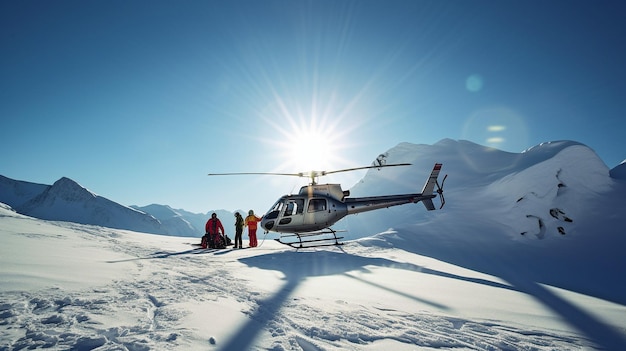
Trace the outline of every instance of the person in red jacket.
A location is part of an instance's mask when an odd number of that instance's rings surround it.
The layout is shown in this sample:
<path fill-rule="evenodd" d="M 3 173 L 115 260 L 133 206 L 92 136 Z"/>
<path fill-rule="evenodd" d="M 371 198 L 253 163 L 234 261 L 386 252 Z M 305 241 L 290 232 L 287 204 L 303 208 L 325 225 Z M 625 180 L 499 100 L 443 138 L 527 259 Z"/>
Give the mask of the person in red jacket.
<path fill-rule="evenodd" d="M 208 247 L 214 248 L 221 242 L 220 231 L 222 236 L 225 236 L 224 228 L 221 222 L 217 216 L 216 213 L 212 213 L 211 218 L 207 222 L 205 226 L 206 234 L 205 235 Z M 203 239 L 203 244 L 205 241 Z"/>
<path fill-rule="evenodd" d="M 258 245 L 257 240 L 256 232 L 257 228 L 257 223 L 261 221 L 262 218 L 260 218 L 255 215 L 253 210 L 249 210 L 249 214 L 245 219 L 245 224 L 248 228 L 249 234 L 249 246 L 251 247 L 255 247 Z"/>

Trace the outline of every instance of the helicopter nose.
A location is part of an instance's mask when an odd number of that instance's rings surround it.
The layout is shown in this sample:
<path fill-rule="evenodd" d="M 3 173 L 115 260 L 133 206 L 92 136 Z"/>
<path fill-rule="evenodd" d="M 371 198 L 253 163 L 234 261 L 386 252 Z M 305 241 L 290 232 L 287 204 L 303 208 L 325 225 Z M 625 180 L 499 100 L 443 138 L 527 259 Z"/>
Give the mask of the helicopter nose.
<path fill-rule="evenodd" d="M 262 227 L 268 231 L 272 229 L 274 226 L 274 221 L 272 220 L 270 220 L 262 224 Z"/>

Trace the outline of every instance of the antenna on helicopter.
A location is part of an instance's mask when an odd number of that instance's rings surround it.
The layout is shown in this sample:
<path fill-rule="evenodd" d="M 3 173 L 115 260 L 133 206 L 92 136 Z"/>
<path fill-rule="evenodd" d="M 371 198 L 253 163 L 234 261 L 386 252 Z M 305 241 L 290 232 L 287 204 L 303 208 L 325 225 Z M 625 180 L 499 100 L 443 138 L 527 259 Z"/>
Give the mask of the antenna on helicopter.
<path fill-rule="evenodd" d="M 380 154 L 376 159 L 376 160 L 372 162 L 372 165 L 374 165 L 378 167 L 381 167 L 385 165 L 387 161 L 386 158 L 388 157 L 388 153 L 383 153 L 385 154 Z"/>

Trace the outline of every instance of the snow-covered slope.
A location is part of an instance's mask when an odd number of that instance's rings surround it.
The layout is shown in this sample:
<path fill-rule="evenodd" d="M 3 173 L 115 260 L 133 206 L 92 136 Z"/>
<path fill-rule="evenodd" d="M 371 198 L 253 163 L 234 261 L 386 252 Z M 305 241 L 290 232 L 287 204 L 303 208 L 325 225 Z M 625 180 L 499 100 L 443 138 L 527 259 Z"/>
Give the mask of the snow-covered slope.
<path fill-rule="evenodd" d="M 440 211 L 426 212 L 421 205 L 393 208 L 348 218 L 346 226 L 351 234 L 370 235 L 393 228 L 391 238 L 384 234 L 384 243 L 490 274 L 512 280 L 537 281 L 587 294 L 601 286 L 607 299 L 626 304 L 626 281 L 613 279 L 606 275 L 617 267 L 626 267 L 626 260 L 621 259 L 626 225 L 626 204 L 623 200 L 626 195 L 626 184 L 609 176 L 609 170 L 591 149 L 578 143 L 568 142 L 544 143 L 519 154 L 505 153 L 462 142 L 446 140 L 432 146 L 403 144 L 389 151 L 389 162 L 410 162 L 414 165 L 407 170 L 394 169 L 395 174 L 385 176 L 383 172 L 371 171 L 358 186 L 374 188 L 396 187 L 396 191 L 409 191 L 408 186 L 396 180 L 425 179 L 426 173 L 434 162 L 443 162 L 443 172 L 449 175 L 445 185 L 446 206 Z M 415 177 L 418 169 L 423 171 Z"/>
<path fill-rule="evenodd" d="M 211 349 L 225 350 L 626 350 L 626 254 L 625 181 L 612 176 L 590 147 L 574 142 L 555 142 L 539 145 L 519 154 L 498 151 L 463 141 L 444 140 L 434 145 L 401 144 L 387 152 L 387 163 L 410 162 L 412 166 L 369 171 L 361 182 L 351 190 L 353 196 L 378 195 L 419 191 L 434 163 L 443 162 L 443 173 L 449 175 L 445 185 L 446 205 L 442 210 L 426 211 L 421 204 L 401 206 L 347 217 L 335 227 L 348 229 L 346 246 L 295 251 L 260 236 L 261 247 L 247 250 L 195 251 L 189 238 L 158 236 L 72 223 L 42 221 L 11 212 L 7 205 L 0 208 L 0 350 L 47 348 L 83 350 Z M 96 196 L 67 184 L 65 190 L 40 199 L 49 208 L 72 202 L 87 204 Z"/>
<path fill-rule="evenodd" d="M 49 222 L 17 214 L 0 204 L 0 349 L 9 351 L 31 349 L 88 350 L 304 350 L 309 351 L 336 350 L 623 350 L 626 346 L 626 306 L 606 300 L 607 291 L 598 286 L 594 295 L 585 295 L 526 279 L 489 275 L 414 253 L 420 249 L 420 226 L 347 243 L 340 248 L 309 249 L 297 251 L 269 240 L 254 249 L 212 251 L 191 249 L 188 238 L 161 236 L 65 222 Z M 588 269 L 614 280 L 620 280 L 625 272 L 621 252 L 615 267 L 606 272 L 592 260 L 586 262 Z M 484 251 L 477 255 L 467 255 L 466 262 L 486 260 L 495 266 L 510 264 L 495 252 Z M 440 242 L 445 247 L 456 243 L 458 252 L 465 252 L 466 241 Z M 567 278 L 591 285 L 583 276 L 571 274 Z M 581 259 L 577 256 L 559 258 L 571 263 Z M 440 228 L 444 238 L 450 228 Z M 624 240 L 612 244 L 623 248 Z M 495 229 L 486 225 L 483 232 Z M 473 227 L 482 227 L 479 220 Z M 598 251 L 598 245 L 588 251 Z"/>
<path fill-rule="evenodd" d="M 626 303 L 626 282 L 603 275 L 626 262 L 617 259 L 623 249 L 614 243 L 623 242 L 625 234 L 626 187 L 623 181 L 610 177 L 608 168 L 589 147 L 573 142 L 555 142 L 539 145 L 519 154 L 506 153 L 461 141 L 445 140 L 434 145 L 401 144 L 388 152 L 388 163 L 409 162 L 414 166 L 370 171 L 360 184 L 351 189 L 354 195 L 375 190 L 379 193 L 418 191 L 435 161 L 444 163 L 442 172 L 449 174 L 445 186 L 446 206 L 440 211 L 426 212 L 421 205 L 408 205 L 349 217 L 342 223 L 348 231 L 347 236 L 357 238 L 393 229 L 393 237 L 384 241 L 400 248 L 409 247 L 412 251 L 483 272 L 513 279 L 522 277 L 589 294 L 599 286 L 610 293 L 605 297 L 620 303 Z M 580 276 L 580 280 L 572 279 L 573 274 Z M 588 269 L 592 260 L 594 269 Z M 571 255 L 579 258 L 571 261 Z"/>

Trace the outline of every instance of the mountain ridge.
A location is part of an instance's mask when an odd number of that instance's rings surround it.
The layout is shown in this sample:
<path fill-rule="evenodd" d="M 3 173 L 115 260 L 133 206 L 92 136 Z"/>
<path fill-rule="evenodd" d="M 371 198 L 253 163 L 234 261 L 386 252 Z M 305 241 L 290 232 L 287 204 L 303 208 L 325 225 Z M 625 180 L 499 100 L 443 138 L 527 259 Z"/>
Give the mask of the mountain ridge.
<path fill-rule="evenodd" d="M 542 143 L 519 153 L 512 153 L 480 145 L 464 140 L 443 139 L 432 145 L 402 142 L 381 155 L 386 163 L 411 163 L 411 166 L 389 168 L 381 172 L 375 169 L 369 170 L 361 181 L 350 189 L 352 196 L 377 195 L 420 192 L 422 183 L 435 162 L 444 163 L 443 172 L 450 176 L 446 183 L 447 207 L 472 206 L 455 197 L 469 189 L 493 190 L 495 182 L 513 177 L 517 174 L 553 158 L 568 150 L 574 154 L 568 158 L 568 167 L 576 168 L 577 158 L 585 159 L 574 172 L 573 181 L 581 188 L 586 186 L 590 179 L 602 183 L 602 187 L 610 189 L 614 180 L 619 182 L 626 166 L 622 164 L 610 171 L 592 149 L 581 143 L 573 141 L 557 141 Z M 217 212 L 228 231 L 233 229 L 227 224 L 234 212 L 224 210 L 210 211 L 205 214 L 195 214 L 181 209 L 175 210 L 167 205 L 125 206 L 95 194 L 70 178 L 63 177 L 51 185 L 46 185 L 14 180 L 0 175 L 0 201 L 10 206 L 19 213 L 43 219 L 69 221 L 164 235 L 199 237 L 204 233 L 204 224 L 210 212 Z M 385 230 L 405 216 L 410 216 L 418 221 L 430 218 L 433 214 L 415 206 L 402 206 L 392 209 L 361 214 L 355 219 L 348 217 L 336 224 L 357 232 L 354 237 L 374 234 Z M 372 222 L 376 223 L 365 230 L 358 222 Z M 584 174 L 589 167 L 597 173 L 595 178 Z M 555 170 L 551 169 L 549 177 L 555 178 Z M 577 177 L 583 177 L 587 181 L 575 182 Z M 499 189 L 501 193 L 512 189 Z M 521 192 L 512 195 L 521 197 Z"/>

